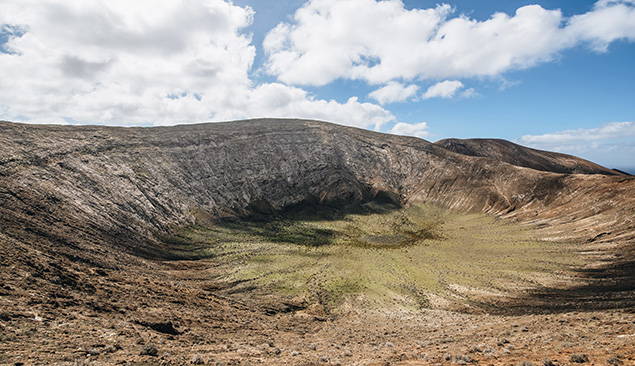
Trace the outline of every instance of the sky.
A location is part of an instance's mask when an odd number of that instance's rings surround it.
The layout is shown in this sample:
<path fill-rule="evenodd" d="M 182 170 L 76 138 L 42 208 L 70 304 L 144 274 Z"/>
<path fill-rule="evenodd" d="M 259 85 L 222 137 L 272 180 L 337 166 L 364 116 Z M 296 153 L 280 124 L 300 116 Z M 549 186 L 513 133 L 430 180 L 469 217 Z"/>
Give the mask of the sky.
<path fill-rule="evenodd" d="M 445 138 L 502 138 L 530 147 L 573 154 L 607 166 L 635 173 L 635 0 L 486 0 L 450 0 L 443 2 L 423 0 L 289 0 L 273 1 L 249 0 L 0 0 L 0 120 L 31 123 L 96 124 L 123 126 L 152 126 L 271 117 L 316 119 L 388 133 L 416 136 L 433 142 Z"/>

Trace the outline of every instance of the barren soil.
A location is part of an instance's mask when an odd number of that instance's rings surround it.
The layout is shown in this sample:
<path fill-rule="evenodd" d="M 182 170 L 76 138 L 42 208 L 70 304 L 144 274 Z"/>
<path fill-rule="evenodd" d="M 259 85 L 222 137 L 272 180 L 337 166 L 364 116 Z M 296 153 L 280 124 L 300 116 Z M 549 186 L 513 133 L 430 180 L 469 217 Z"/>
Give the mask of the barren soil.
<path fill-rule="evenodd" d="M 635 178 L 574 157 L 533 150 L 501 141 L 447 141 L 436 145 L 421 139 L 388 135 L 314 121 L 262 120 L 154 128 L 116 128 L 97 126 L 31 126 L 0 121 L 0 365 L 170 365 L 192 364 L 393 365 L 477 364 L 482 365 L 635 365 Z"/>
<path fill-rule="evenodd" d="M 573 365 L 572 358 L 586 356 L 593 365 L 635 364 L 635 317 L 631 300 L 580 291 L 567 295 L 534 297 L 539 288 L 566 291 L 584 287 L 593 280 L 576 271 L 589 255 L 588 244 L 543 242 L 534 229 L 479 214 L 467 215 L 427 206 L 417 206 L 402 210 L 342 215 L 330 212 L 316 214 L 292 213 L 273 219 L 219 221 L 212 225 L 183 228 L 178 234 L 165 238 L 168 249 L 163 260 L 141 260 L 125 263 L 118 269 L 103 269 L 69 259 L 52 258 L 42 253 L 15 252 L 2 274 L 0 363 L 81 365 L 210 364 L 243 365 L 262 364 L 421 365 L 452 364 L 515 365 L 527 361 L 541 366 L 546 358 L 558 365 Z M 432 234 L 395 243 L 402 233 L 419 228 Z M 385 240 L 381 243 L 359 241 L 361 228 Z"/>

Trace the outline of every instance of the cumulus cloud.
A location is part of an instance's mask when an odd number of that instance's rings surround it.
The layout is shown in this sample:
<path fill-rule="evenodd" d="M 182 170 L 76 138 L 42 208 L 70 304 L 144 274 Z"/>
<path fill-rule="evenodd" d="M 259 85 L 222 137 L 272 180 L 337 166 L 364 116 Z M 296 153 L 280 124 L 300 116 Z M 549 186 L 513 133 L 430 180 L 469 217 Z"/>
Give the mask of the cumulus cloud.
<path fill-rule="evenodd" d="M 442 82 L 437 83 L 429 87 L 427 91 L 422 95 L 423 99 L 437 98 L 450 98 L 454 97 L 458 90 L 462 89 L 464 86 L 462 82 L 458 81 L 451 81 L 447 80 Z"/>
<path fill-rule="evenodd" d="M 370 93 L 369 97 L 376 100 L 378 102 L 383 105 L 389 103 L 406 101 L 409 98 L 415 95 L 419 88 L 419 87 L 413 84 L 406 86 L 398 82 L 390 82 L 384 86 Z"/>
<path fill-rule="evenodd" d="M 267 116 L 303 118 L 323 120 L 359 127 L 372 127 L 378 130 L 386 123 L 395 119 L 391 113 L 378 106 L 371 103 L 360 103 L 356 97 L 349 98 L 346 103 L 339 103 L 333 100 L 328 101 L 314 98 L 303 89 L 288 86 L 278 83 L 269 83 L 258 86 L 236 101 L 232 107 L 218 113 L 217 117 L 221 120 Z"/>
<path fill-rule="evenodd" d="M 393 134 L 408 136 L 413 136 L 421 138 L 426 138 L 429 134 L 428 130 L 427 132 L 428 127 L 427 123 L 424 122 L 416 124 L 409 124 L 400 122 L 395 124 L 393 128 L 389 132 Z"/>
<path fill-rule="evenodd" d="M 593 11 L 580 15 L 575 16 L 570 19 L 566 29 L 570 37 L 589 42 L 594 50 L 601 52 L 606 52 L 610 43 L 616 40 L 623 39 L 630 41 L 635 41 L 635 1 L 631 0 L 600 0 L 595 5 Z"/>
<path fill-rule="evenodd" d="M 378 106 L 351 98 L 345 103 L 321 100 L 301 89 L 276 83 L 256 85 L 249 75 L 257 52 L 244 28 L 251 24 L 254 14 L 251 8 L 237 6 L 225 0 L 192 0 L 185 2 L 166 0 L 63 0 L 17 0 L 0 2 L 0 118 L 19 121 L 45 121 L 90 122 L 125 125 L 136 124 L 169 124 L 237 118 L 276 116 L 319 118 L 362 127 L 376 127 L 395 119 L 391 113 Z"/>
<path fill-rule="evenodd" d="M 544 150 L 555 151 L 576 155 L 581 155 L 601 162 L 606 159 L 604 163 L 608 165 L 618 164 L 624 166 L 633 167 L 633 162 L 632 157 L 635 152 L 635 144 L 633 140 L 635 137 L 635 122 L 611 122 L 596 128 L 586 129 L 565 130 L 541 135 L 526 135 L 514 141 L 519 144 Z M 612 161 L 603 155 L 613 154 Z M 617 161 L 615 161 L 615 156 L 620 157 Z"/>
<path fill-rule="evenodd" d="M 619 39 L 635 40 L 635 5 L 632 0 L 599 0 L 590 12 L 566 19 L 559 10 L 547 10 L 538 5 L 522 6 L 512 15 L 496 13 L 486 20 L 478 21 L 465 15 L 453 16 L 453 9 L 448 5 L 439 5 L 433 8 L 408 10 L 400 0 L 310 0 L 303 7 L 296 11 L 292 22 L 280 24 L 267 35 L 263 45 L 267 54 L 266 71 L 284 83 L 307 85 L 323 85 L 339 78 L 364 80 L 372 84 L 381 84 L 397 79 L 442 79 L 489 76 L 497 76 L 510 70 L 528 68 L 553 59 L 560 51 L 584 43 L 590 44 L 596 51 L 602 51 L 613 41 Z"/>

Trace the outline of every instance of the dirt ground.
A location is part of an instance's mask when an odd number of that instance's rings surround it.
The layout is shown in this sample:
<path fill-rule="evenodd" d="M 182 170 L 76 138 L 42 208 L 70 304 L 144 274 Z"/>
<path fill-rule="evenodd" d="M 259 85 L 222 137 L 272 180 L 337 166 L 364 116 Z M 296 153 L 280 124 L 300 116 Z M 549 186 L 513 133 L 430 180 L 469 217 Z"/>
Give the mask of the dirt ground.
<path fill-rule="evenodd" d="M 459 311 L 426 309 L 417 312 L 393 310 L 371 312 L 357 309 L 345 303 L 337 309 L 330 310 L 301 298 L 280 298 L 274 294 L 261 298 L 252 298 L 249 294 L 219 295 L 219 284 L 209 280 L 207 275 L 216 269 L 213 262 L 177 261 L 164 263 L 146 262 L 125 271 L 100 269 L 66 259 L 54 267 L 47 263 L 47 255 L 24 257 L 3 269 L 0 293 L 0 365 L 171 365 L 194 364 L 225 365 L 285 364 L 296 365 L 445 365 L 454 364 L 511 365 L 561 365 L 635 365 L 635 312 L 624 308 L 587 311 L 524 311 L 522 307 L 496 315 L 477 308 Z"/>

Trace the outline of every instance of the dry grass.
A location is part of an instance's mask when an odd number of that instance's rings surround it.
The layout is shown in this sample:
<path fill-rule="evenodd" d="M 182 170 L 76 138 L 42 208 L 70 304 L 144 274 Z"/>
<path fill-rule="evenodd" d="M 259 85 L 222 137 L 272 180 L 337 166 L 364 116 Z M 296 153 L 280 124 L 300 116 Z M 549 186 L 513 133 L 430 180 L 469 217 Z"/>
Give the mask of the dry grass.
<path fill-rule="evenodd" d="M 412 205 L 407 208 L 387 213 L 353 213 L 345 214 L 329 212 L 287 214 L 275 219 L 225 222 L 205 227 L 188 227 L 167 241 L 174 257 L 213 261 L 222 267 L 220 281 L 228 284 L 228 292 L 250 292 L 259 297 L 274 293 L 291 298 L 300 296 L 312 303 L 318 303 L 333 309 L 346 302 L 367 310 L 403 309 L 410 310 L 437 306 L 441 303 L 464 308 L 482 307 L 487 302 L 513 295 L 538 284 L 536 279 L 562 272 L 579 263 L 572 246 L 543 241 L 534 237 L 530 228 L 502 222 L 482 214 L 462 214 L 424 205 Z"/>

